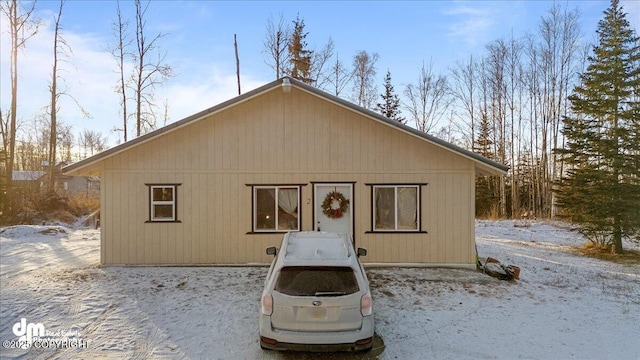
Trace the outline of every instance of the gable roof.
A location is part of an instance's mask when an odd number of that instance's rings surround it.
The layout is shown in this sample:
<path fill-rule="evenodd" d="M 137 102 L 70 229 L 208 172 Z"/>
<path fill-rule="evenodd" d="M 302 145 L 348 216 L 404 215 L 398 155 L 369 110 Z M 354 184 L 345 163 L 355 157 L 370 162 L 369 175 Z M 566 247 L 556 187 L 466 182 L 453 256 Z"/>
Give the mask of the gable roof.
<path fill-rule="evenodd" d="M 100 161 L 142 144 L 162 135 L 173 131 L 228 108 L 246 101 L 278 87 L 286 88 L 292 86 L 340 106 L 390 126 L 442 148 L 446 149 L 471 160 L 475 162 L 477 175 L 503 175 L 508 171 L 508 167 L 504 165 L 457 146 L 381 115 L 318 89 L 295 79 L 285 77 L 274 81 L 248 92 L 190 116 L 107 150 L 88 158 L 66 166 L 62 170 L 64 174 L 84 175 L 87 171 L 90 175 L 96 175 L 95 171 L 91 172 L 90 167 Z"/>
<path fill-rule="evenodd" d="M 42 176 L 46 174 L 46 172 L 44 171 L 39 171 L 35 170 L 37 171 L 13 171 L 12 174 L 12 180 L 15 181 L 34 181 L 39 180 Z"/>

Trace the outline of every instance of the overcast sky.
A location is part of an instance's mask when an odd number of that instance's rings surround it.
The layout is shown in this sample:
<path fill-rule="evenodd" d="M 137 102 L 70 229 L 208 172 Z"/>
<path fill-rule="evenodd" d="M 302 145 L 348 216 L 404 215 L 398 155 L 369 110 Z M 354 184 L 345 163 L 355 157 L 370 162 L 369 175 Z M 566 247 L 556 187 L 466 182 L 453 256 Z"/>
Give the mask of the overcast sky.
<path fill-rule="evenodd" d="M 152 1 L 147 12 L 147 32 L 151 35 L 161 32 L 167 35 L 158 43 L 167 53 L 166 63 L 174 67 L 176 75 L 157 91 L 158 104 L 168 101 L 170 122 L 174 122 L 237 95 L 233 35 L 238 35 L 242 90 L 246 92 L 275 79 L 275 73 L 265 64 L 262 52 L 267 18 L 281 15 L 290 22 L 298 15 L 304 19 L 310 48 L 320 49 L 331 37 L 341 60 L 350 64 L 354 54 L 360 50 L 379 53 L 377 83 L 382 84 L 386 71 L 390 69 L 397 94 L 417 78 L 423 62 L 433 62 L 437 71 L 445 72 L 458 60 L 466 59 L 470 55 L 481 56 L 487 43 L 498 38 L 521 37 L 527 32 L 535 32 L 539 21 L 553 5 L 553 1 L 374 1 L 333 2 L 207 1 Z M 115 43 L 112 26 L 116 11 L 116 1 L 71 1 L 65 3 L 62 16 L 63 36 L 73 51 L 62 65 L 63 87 L 92 117 L 86 120 L 71 98 L 62 98 L 59 119 L 72 124 L 76 135 L 84 128 L 100 131 L 109 136 L 111 146 L 116 144 L 119 136 L 110 130 L 120 125 L 119 101 L 114 89 L 117 83 L 116 64 L 108 49 Z M 30 40 L 19 58 L 19 119 L 27 121 L 42 113 L 49 100 L 47 94 L 52 62 L 53 27 L 52 20 L 60 2 L 44 0 L 38 2 L 36 15 L 43 22 L 38 35 Z M 609 1 L 570 1 L 557 3 L 580 10 L 583 35 L 586 41 L 594 41 L 597 23 Z M 5 17 L 1 19 L 0 106 L 4 113 L 10 105 L 9 42 Z M 622 1 L 628 19 L 637 31 L 640 27 L 640 1 Z M 120 7 L 134 25 L 133 1 L 122 1 Z M 25 125 L 20 131 L 29 131 Z"/>

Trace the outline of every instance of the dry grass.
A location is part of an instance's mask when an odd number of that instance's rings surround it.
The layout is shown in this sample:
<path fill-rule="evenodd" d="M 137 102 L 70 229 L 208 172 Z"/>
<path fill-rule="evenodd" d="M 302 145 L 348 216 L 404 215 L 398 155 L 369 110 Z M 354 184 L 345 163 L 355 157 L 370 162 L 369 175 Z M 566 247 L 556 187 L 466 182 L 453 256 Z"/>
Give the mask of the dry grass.
<path fill-rule="evenodd" d="M 60 221 L 69 224 L 73 223 L 78 217 L 90 214 L 98 209 L 100 200 L 98 195 L 79 194 L 66 198 L 62 198 L 57 194 L 53 192 L 41 192 L 40 189 L 17 189 L 20 190 L 12 194 L 11 211 L 9 211 L 0 218 L 0 224 L 4 225 L 27 224 L 38 224 L 51 221 Z"/>
<path fill-rule="evenodd" d="M 488 220 L 498 220 L 502 218 L 500 215 L 500 210 L 498 206 L 497 205 L 493 205 L 490 210 L 488 214 Z"/>
<path fill-rule="evenodd" d="M 98 209 L 100 205 L 100 200 L 99 195 L 93 195 L 79 194 L 68 198 L 67 203 L 68 210 L 76 216 L 88 215 Z"/>
<path fill-rule="evenodd" d="M 591 243 L 586 244 L 576 248 L 577 253 L 583 256 L 600 259 L 626 265 L 640 265 L 640 251 L 634 250 L 626 250 L 621 254 L 616 254 L 611 252 L 611 246 L 595 246 Z"/>
<path fill-rule="evenodd" d="M 43 216 L 45 220 L 56 220 L 69 224 L 73 224 L 71 223 L 75 222 L 76 218 L 73 214 L 66 210 L 62 209 L 60 209 L 44 214 Z"/>

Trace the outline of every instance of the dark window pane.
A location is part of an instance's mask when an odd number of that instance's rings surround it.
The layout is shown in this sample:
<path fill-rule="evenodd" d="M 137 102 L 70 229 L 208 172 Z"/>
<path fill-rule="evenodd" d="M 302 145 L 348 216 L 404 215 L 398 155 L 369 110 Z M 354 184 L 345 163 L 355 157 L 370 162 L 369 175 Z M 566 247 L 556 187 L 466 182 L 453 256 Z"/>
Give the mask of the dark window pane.
<path fill-rule="evenodd" d="M 375 229 L 380 230 L 395 230 L 395 189 L 391 187 L 377 187 L 375 190 Z"/>
<path fill-rule="evenodd" d="M 275 188 L 266 189 L 260 188 L 256 190 L 256 229 L 263 230 L 275 230 L 276 213 L 275 212 L 276 207 L 275 204 Z"/>
<path fill-rule="evenodd" d="M 173 217 L 173 205 L 154 205 L 154 218 L 156 219 L 160 218 L 165 219 L 172 219 Z"/>
<path fill-rule="evenodd" d="M 281 269 L 275 288 L 275 290 L 281 293 L 294 296 L 339 296 L 351 294 L 358 292 L 359 288 L 353 270 L 348 267 L 285 267 Z"/>

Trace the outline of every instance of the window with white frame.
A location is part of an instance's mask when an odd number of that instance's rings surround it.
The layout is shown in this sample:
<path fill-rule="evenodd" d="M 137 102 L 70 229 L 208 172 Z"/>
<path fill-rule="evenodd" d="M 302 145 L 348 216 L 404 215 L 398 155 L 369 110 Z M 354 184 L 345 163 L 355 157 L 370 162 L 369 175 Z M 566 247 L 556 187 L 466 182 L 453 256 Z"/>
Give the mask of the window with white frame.
<path fill-rule="evenodd" d="M 277 232 L 296 231 L 300 230 L 300 186 L 283 186 L 253 186 L 253 232 Z"/>
<path fill-rule="evenodd" d="M 420 217 L 419 211 L 420 187 L 417 185 L 373 185 L 373 231 L 419 231 L 420 227 L 419 221 Z"/>
<path fill-rule="evenodd" d="M 173 222 L 177 221 L 177 184 L 160 184 L 156 185 L 149 185 L 150 207 L 150 222 Z"/>

